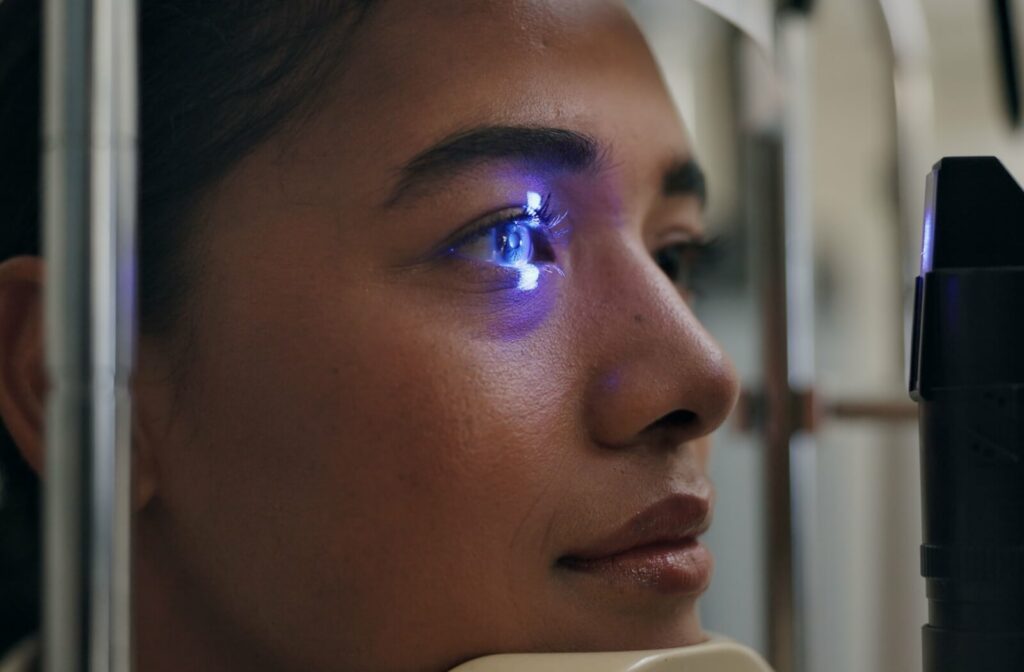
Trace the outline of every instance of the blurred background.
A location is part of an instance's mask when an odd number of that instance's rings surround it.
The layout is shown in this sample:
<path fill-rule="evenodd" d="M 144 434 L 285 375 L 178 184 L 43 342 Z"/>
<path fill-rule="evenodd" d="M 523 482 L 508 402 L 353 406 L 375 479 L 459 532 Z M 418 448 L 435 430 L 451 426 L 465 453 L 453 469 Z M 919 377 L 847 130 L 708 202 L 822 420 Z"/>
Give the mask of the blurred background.
<path fill-rule="evenodd" d="M 921 626 L 926 621 L 924 586 L 919 570 L 921 516 L 916 411 L 907 394 L 908 333 L 919 254 L 926 176 L 934 162 L 946 155 L 997 155 L 1015 175 L 1024 179 L 1024 133 L 1020 129 L 1018 46 L 1024 33 L 1024 0 L 627 0 L 651 41 L 709 179 L 708 230 L 722 242 L 698 272 L 696 311 L 736 362 L 745 390 L 734 418 L 717 434 L 711 472 L 718 489 L 716 521 L 707 541 L 716 555 L 716 577 L 701 606 L 705 627 L 762 651 L 778 672 L 904 672 L 921 669 Z"/>
<path fill-rule="evenodd" d="M 709 543 L 716 556 L 716 577 L 701 606 L 705 627 L 746 643 L 765 654 L 779 672 L 900 672 L 921 669 L 920 629 L 926 618 L 924 582 L 919 573 L 921 522 L 916 409 L 907 396 L 907 337 L 918 263 L 926 177 L 934 162 L 946 155 L 997 155 L 1018 178 L 1024 177 L 1024 134 L 1020 133 L 1016 53 L 1024 10 L 1012 0 L 631 0 L 631 6 L 650 38 L 709 178 L 708 228 L 723 243 L 699 274 L 697 311 L 737 362 L 746 389 L 738 413 L 717 438 L 712 469 L 719 498 Z"/>

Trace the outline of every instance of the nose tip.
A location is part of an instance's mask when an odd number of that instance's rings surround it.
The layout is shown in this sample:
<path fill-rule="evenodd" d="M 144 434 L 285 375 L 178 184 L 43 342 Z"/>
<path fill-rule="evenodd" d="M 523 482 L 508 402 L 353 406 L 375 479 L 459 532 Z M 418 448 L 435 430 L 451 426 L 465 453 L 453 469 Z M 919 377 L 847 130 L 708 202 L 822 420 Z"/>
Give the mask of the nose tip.
<path fill-rule="evenodd" d="M 595 273 L 588 287 L 593 291 L 602 291 L 599 327 L 580 346 L 588 348 L 580 353 L 593 357 L 589 371 L 586 410 L 588 429 L 594 442 L 604 446 L 679 446 L 710 434 L 730 414 L 738 392 L 738 382 L 733 365 L 716 340 L 707 332 L 660 268 L 653 263 L 647 251 L 619 244 L 615 253 L 602 256 L 601 274 Z M 584 306 L 591 311 L 596 304 L 589 302 Z M 624 248 L 636 254 L 621 254 Z"/>
<path fill-rule="evenodd" d="M 636 348 L 637 341 L 627 341 L 618 352 L 620 358 L 599 375 L 589 394 L 589 428 L 596 443 L 609 447 L 645 446 L 651 448 L 672 449 L 710 434 L 725 421 L 734 406 L 738 394 L 739 382 L 732 364 L 710 336 L 694 322 L 687 320 L 681 330 L 674 324 L 646 332 L 644 348 Z"/>
<path fill-rule="evenodd" d="M 600 392 L 592 395 L 593 411 L 590 416 L 590 427 L 596 443 L 611 448 L 644 447 L 669 450 L 709 435 L 725 421 L 734 406 L 738 391 L 738 381 L 728 360 L 718 360 L 718 365 L 712 366 L 691 360 L 681 365 L 689 370 L 689 375 L 672 375 L 663 362 L 649 361 L 636 362 L 628 371 L 618 370 L 613 377 L 616 385 L 600 385 Z"/>

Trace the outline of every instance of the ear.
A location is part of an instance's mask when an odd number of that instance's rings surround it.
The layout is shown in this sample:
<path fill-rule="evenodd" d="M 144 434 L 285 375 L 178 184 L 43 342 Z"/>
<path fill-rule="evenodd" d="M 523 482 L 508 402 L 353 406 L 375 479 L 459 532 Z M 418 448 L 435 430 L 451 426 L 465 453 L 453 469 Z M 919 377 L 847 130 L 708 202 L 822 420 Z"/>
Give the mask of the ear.
<path fill-rule="evenodd" d="M 0 417 L 24 459 L 37 474 L 44 475 L 45 453 L 44 425 L 46 396 L 49 386 L 46 374 L 43 328 L 43 292 L 44 262 L 39 256 L 19 256 L 0 262 Z M 154 450 L 158 437 L 153 409 L 169 407 L 169 393 L 163 392 L 166 386 L 140 384 L 137 378 L 133 383 L 133 417 L 132 440 L 133 505 L 138 510 L 156 496 L 158 473 Z"/>
<path fill-rule="evenodd" d="M 0 265 L 0 416 L 23 457 L 36 472 L 41 474 L 44 468 L 44 449 L 43 422 L 48 384 L 46 380 L 43 343 L 42 304 L 44 264 L 39 256 L 20 256 L 5 260 Z"/>
<path fill-rule="evenodd" d="M 162 446 L 166 446 L 170 439 L 177 407 L 175 379 L 166 354 L 166 346 L 152 340 L 140 338 L 137 347 L 137 361 L 132 380 L 133 505 L 136 511 L 143 509 L 159 495 L 159 458 Z"/>

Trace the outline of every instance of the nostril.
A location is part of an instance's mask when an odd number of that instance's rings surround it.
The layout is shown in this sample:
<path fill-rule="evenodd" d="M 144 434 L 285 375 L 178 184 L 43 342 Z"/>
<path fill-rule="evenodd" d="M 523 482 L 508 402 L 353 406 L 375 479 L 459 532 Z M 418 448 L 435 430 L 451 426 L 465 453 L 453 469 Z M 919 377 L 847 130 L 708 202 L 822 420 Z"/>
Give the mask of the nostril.
<path fill-rule="evenodd" d="M 696 413 L 686 410 L 675 410 L 662 417 L 651 425 L 651 429 L 658 428 L 673 429 L 688 428 L 698 421 Z"/>
<path fill-rule="evenodd" d="M 646 437 L 647 442 L 665 446 L 669 445 L 674 446 L 692 438 L 699 424 L 699 419 L 696 413 L 688 410 L 678 409 L 663 416 L 646 428 L 642 435 Z"/>

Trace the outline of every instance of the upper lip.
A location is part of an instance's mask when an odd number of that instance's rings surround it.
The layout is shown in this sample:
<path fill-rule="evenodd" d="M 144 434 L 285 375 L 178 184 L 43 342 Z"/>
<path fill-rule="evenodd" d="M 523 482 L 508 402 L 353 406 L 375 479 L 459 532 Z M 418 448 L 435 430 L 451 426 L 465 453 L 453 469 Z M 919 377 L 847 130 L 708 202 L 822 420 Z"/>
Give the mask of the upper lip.
<path fill-rule="evenodd" d="M 597 560 L 614 556 L 649 545 L 676 543 L 699 536 L 708 530 L 711 520 L 711 501 L 709 496 L 702 494 L 683 493 L 668 496 L 632 517 L 611 534 L 591 544 L 562 556 L 568 560 Z"/>

